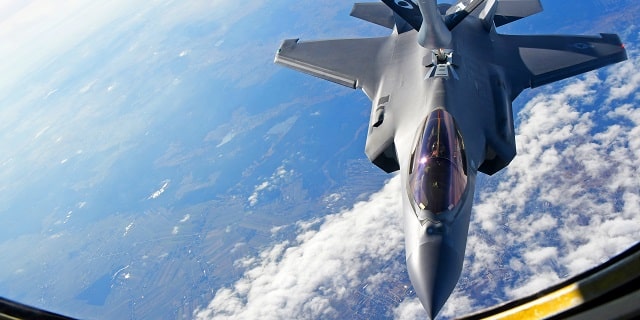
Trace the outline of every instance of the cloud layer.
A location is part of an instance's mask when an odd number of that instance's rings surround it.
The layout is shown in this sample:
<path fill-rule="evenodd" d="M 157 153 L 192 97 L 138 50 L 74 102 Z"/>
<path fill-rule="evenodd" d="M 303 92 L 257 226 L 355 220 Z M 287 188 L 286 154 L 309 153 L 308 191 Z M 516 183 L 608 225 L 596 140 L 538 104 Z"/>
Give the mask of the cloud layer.
<path fill-rule="evenodd" d="M 337 305 L 356 287 L 365 285 L 364 291 L 373 293 L 389 275 L 380 273 L 370 273 L 370 266 L 401 254 L 402 231 L 399 222 L 400 205 L 398 199 L 400 179 L 396 176 L 380 191 L 372 196 L 368 201 L 355 204 L 352 210 L 297 224 L 298 236 L 294 241 L 286 241 L 262 251 L 258 257 L 247 258 L 236 263 L 247 268 L 243 277 L 231 287 L 219 290 L 207 308 L 197 312 L 197 318 L 232 319 L 276 319 L 336 317 L 339 313 Z"/>

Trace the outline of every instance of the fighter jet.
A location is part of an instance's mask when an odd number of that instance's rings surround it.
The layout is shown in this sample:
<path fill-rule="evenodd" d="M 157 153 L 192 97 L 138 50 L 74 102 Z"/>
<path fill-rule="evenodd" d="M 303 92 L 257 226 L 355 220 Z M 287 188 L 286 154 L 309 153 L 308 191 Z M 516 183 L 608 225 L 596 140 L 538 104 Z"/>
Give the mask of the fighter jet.
<path fill-rule="evenodd" d="M 542 11 L 540 0 L 461 0 L 454 4 L 438 4 L 436 0 L 382 0 L 382 2 L 355 3 L 350 15 L 393 30 L 385 37 L 314 41 L 284 40 L 277 52 L 275 62 L 284 66 L 355 89 L 361 88 L 372 102 L 365 154 L 376 166 L 389 173 L 399 170 L 401 175 L 406 258 L 409 277 L 416 294 L 431 319 L 438 314 L 456 285 L 462 270 L 476 178 L 479 171 L 490 176 L 506 167 L 516 154 L 512 101 L 525 89 L 533 88 L 625 60 L 627 52 L 616 34 L 601 34 L 594 36 L 538 35 L 508 35 L 498 33 L 495 28 Z"/>

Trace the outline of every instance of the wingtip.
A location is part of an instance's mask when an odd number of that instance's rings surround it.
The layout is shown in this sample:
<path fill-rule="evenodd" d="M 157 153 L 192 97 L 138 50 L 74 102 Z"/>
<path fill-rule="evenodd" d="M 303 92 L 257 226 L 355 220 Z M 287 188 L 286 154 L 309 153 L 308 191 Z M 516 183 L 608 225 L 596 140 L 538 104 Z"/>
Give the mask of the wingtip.
<path fill-rule="evenodd" d="M 289 51 L 298 43 L 299 39 L 300 38 L 297 38 L 293 39 L 287 39 L 283 40 L 280 46 L 277 50 L 274 59 L 274 63 L 279 64 L 283 64 L 280 62 L 282 62 L 280 58 L 281 54 L 287 51 Z"/>

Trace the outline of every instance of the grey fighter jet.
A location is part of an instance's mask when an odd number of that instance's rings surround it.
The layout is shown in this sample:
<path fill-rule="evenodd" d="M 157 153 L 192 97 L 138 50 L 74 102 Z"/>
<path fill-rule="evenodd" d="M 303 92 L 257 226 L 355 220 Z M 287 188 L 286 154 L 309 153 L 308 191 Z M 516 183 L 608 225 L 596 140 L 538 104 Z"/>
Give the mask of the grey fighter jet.
<path fill-rule="evenodd" d="M 372 102 L 365 153 L 374 164 L 389 173 L 399 170 L 401 174 L 406 256 L 409 277 L 419 299 L 431 319 L 437 315 L 456 285 L 462 269 L 476 177 L 478 172 L 492 175 L 508 165 L 516 153 L 512 102 L 525 88 L 533 88 L 625 60 L 627 52 L 616 34 L 601 34 L 596 36 L 508 35 L 496 33 L 497 27 L 542 11 L 540 0 L 461 0 L 454 4 L 438 4 L 436 0 L 382 0 L 383 3 L 356 3 L 350 15 L 392 29 L 391 36 L 375 38 L 341 39 L 302 42 L 297 39 L 285 40 L 277 52 L 274 62 L 293 69 L 352 88 L 361 88 Z"/>

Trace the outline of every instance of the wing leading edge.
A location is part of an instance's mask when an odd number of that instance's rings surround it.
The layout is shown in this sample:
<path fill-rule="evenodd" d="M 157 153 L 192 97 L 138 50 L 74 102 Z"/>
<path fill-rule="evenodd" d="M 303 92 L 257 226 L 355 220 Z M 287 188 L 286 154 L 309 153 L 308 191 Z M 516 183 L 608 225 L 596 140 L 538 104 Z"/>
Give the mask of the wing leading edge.
<path fill-rule="evenodd" d="M 388 37 L 380 38 L 342 39 L 300 42 L 296 38 L 283 41 L 275 57 L 275 63 L 309 74 L 316 77 L 334 82 L 354 89 L 361 88 L 369 95 L 375 90 L 378 80 L 375 69 L 378 53 Z"/>
<path fill-rule="evenodd" d="M 533 88 L 584 73 L 611 64 L 623 61 L 627 59 L 626 51 L 618 36 L 614 34 L 601 34 L 597 36 L 558 36 L 552 35 L 534 36 L 500 35 L 507 50 L 502 53 L 507 55 L 499 58 L 509 61 L 519 56 L 519 66 L 513 66 L 516 73 L 512 74 L 512 82 L 517 88 L 516 94 L 526 88 Z"/>
<path fill-rule="evenodd" d="M 341 39 L 318 41 L 300 42 L 296 39 L 288 39 L 283 42 L 275 57 L 275 63 L 327 80 L 352 88 L 361 88 L 368 94 L 372 93 L 378 81 L 375 69 L 377 57 L 387 37 L 380 38 Z"/>

